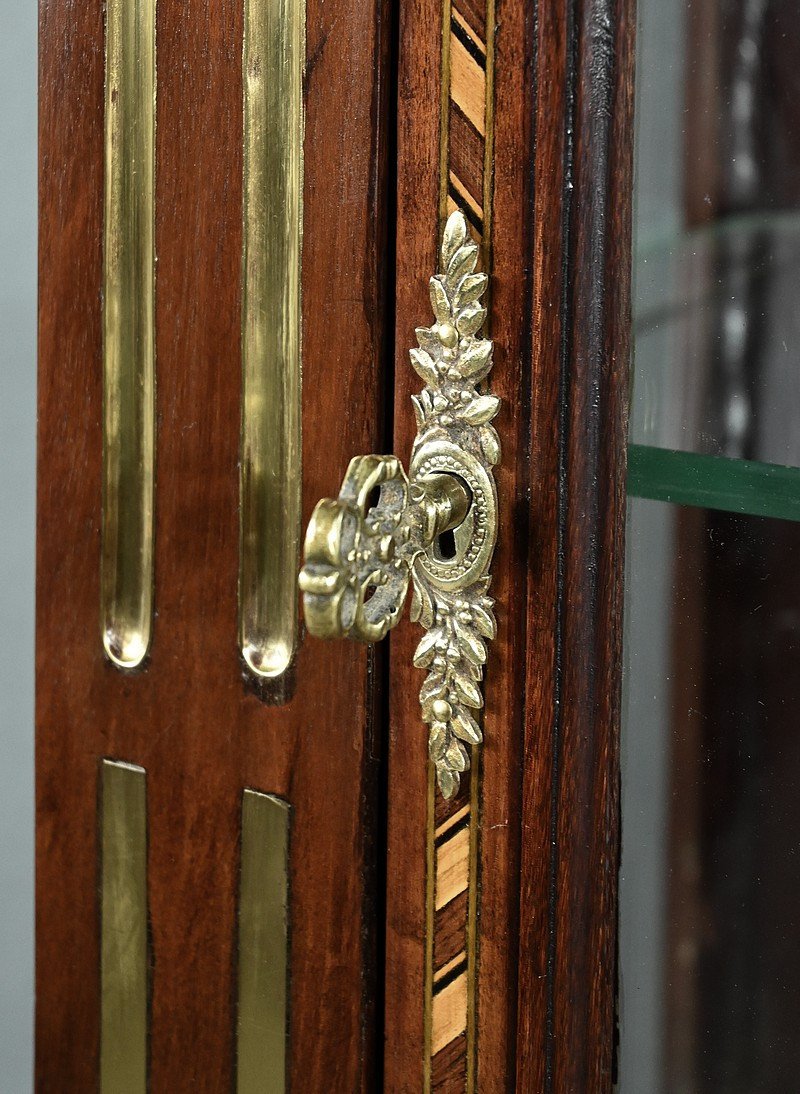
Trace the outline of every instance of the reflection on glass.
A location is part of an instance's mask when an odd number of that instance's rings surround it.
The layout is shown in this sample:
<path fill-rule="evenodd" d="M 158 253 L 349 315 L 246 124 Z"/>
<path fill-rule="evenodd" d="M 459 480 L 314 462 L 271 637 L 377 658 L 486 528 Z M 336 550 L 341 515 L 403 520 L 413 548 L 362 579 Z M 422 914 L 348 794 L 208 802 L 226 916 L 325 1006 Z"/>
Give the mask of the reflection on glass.
<path fill-rule="evenodd" d="M 633 500 L 629 523 L 626 715 L 624 750 L 624 864 L 622 880 L 623 1028 L 622 1090 L 785 1094 L 796 1087 L 800 1053 L 800 701 L 800 523 Z"/>
<path fill-rule="evenodd" d="M 800 5 L 794 0 L 638 0 L 635 295 L 625 640 L 626 658 L 622 801 L 623 836 L 620 902 L 620 1089 L 623 1094 L 778 1094 L 797 1089 L 800 1070 L 800 647 L 800 110 Z"/>
<path fill-rule="evenodd" d="M 635 340 L 636 369 L 633 389 L 631 439 L 636 443 L 696 453 L 800 466 L 800 372 L 800 213 L 731 217 L 637 252 Z"/>
<path fill-rule="evenodd" d="M 800 152 L 800 6 L 783 0 L 640 0 L 637 117 L 635 312 L 635 373 L 632 404 L 632 441 L 669 449 L 800 466 Z"/>

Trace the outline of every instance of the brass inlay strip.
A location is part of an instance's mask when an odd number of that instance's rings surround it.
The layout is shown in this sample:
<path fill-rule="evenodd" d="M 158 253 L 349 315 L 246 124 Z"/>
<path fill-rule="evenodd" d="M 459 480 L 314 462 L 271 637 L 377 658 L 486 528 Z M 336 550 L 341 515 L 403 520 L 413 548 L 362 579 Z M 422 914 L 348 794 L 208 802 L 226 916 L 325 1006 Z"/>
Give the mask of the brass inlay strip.
<path fill-rule="evenodd" d="M 491 255 L 493 211 L 494 159 L 494 106 L 495 84 L 495 42 L 496 20 L 495 0 L 486 0 L 486 31 L 485 124 L 483 186 L 482 202 L 483 222 L 483 260 L 485 269 L 491 270 Z M 491 281 L 487 293 L 487 330 L 491 330 Z"/>
<path fill-rule="evenodd" d="M 477 965 L 478 933 L 477 919 L 478 903 L 478 881 L 480 866 L 479 853 L 480 813 L 481 755 L 478 748 L 472 747 L 472 769 L 470 791 L 470 842 L 468 871 L 469 875 L 467 941 L 467 1094 L 475 1094 L 477 1087 Z"/>
<path fill-rule="evenodd" d="M 297 640 L 297 574 L 299 567 L 301 500 L 301 292 L 303 149 L 302 83 L 305 49 L 305 0 L 244 0 L 243 84 L 244 98 L 242 374 L 243 390 L 240 490 L 241 494 L 239 642 L 246 665 L 259 677 L 278 678 L 291 664 Z"/>
<path fill-rule="evenodd" d="M 143 661 L 149 649 L 153 608 L 153 572 L 155 441 L 155 359 L 154 314 L 155 278 L 154 213 L 156 63 L 155 58 L 155 0 L 108 0 L 106 24 L 103 322 L 104 426 L 102 543 L 101 556 L 101 624 L 103 645 L 108 656 L 119 668 L 135 668 Z"/>
<path fill-rule="evenodd" d="M 429 761 L 426 800 L 426 873 L 425 896 L 425 948 L 423 994 L 423 1027 L 424 1045 L 423 1068 L 423 1094 L 430 1094 L 432 1081 L 433 1005 L 433 975 L 436 877 L 435 877 L 436 861 L 434 827 L 435 803 L 435 767 Z"/>
<path fill-rule="evenodd" d="M 289 878 L 288 869 L 290 808 L 286 802 L 273 796 L 245 788 L 242 806 L 242 838 L 239 913 L 237 1094 L 283 1094 L 287 1087 L 287 1049 L 289 901 Z"/>
<path fill-rule="evenodd" d="M 451 81 L 451 60 L 450 56 L 452 4 L 451 0 L 442 0 L 442 18 L 441 33 L 442 37 L 441 54 L 440 98 L 440 137 L 439 193 L 440 239 L 441 232 L 448 215 L 448 199 L 447 188 L 449 156 L 450 151 L 449 144 L 450 93 Z"/>
<path fill-rule="evenodd" d="M 142 767 L 104 760 L 101 769 L 101 1011 L 100 1094 L 145 1094 L 147 1086 L 147 1050 L 148 976 L 146 775 Z"/>

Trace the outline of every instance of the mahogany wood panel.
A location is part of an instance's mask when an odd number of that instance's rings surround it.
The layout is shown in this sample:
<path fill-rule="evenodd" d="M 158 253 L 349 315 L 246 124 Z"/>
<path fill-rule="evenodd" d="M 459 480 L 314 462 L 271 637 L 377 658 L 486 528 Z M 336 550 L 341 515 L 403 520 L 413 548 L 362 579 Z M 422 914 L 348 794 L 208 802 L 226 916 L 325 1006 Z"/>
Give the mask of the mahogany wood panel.
<path fill-rule="evenodd" d="M 269 706 L 244 684 L 237 649 L 238 479 L 240 392 L 242 5 L 236 0 L 187 4 L 158 0 L 157 248 L 157 474 L 156 617 L 151 657 L 143 672 L 124 676 L 104 661 L 99 635 L 99 534 L 101 491 L 101 248 L 103 157 L 103 6 L 71 0 L 41 0 L 40 227 L 40 398 L 37 653 L 37 1090 L 83 1092 L 96 1088 L 98 1064 L 97 776 L 101 756 L 139 763 L 148 770 L 150 923 L 152 954 L 150 1077 L 152 1091 L 230 1091 L 234 1073 L 236 900 L 240 803 L 244 785 L 285 796 L 291 803 L 291 1078 L 294 1091 L 376 1089 L 375 844 L 380 735 L 375 723 L 377 658 L 359 645 L 305 641 L 298 654 L 292 694 Z M 304 299 L 304 514 L 321 495 L 335 493 L 351 455 L 383 448 L 380 432 L 385 253 L 387 12 L 383 0 L 308 0 L 307 32 Z"/>
<path fill-rule="evenodd" d="M 421 674 L 410 666 L 419 630 L 405 617 L 389 637 L 391 666 L 388 775 L 391 794 L 388 805 L 384 1089 L 397 1094 L 418 1094 L 423 1090 L 426 879 L 426 820 L 428 785 L 427 730 L 421 720 L 418 697 Z M 442 34 L 442 10 L 437 0 L 414 0 L 399 5 L 397 96 L 397 164 L 395 422 L 393 452 L 406 460 L 416 431 L 409 396 L 419 388 L 407 357 L 415 326 L 427 324 L 430 311 L 428 277 L 436 271 L 439 224 L 440 85 Z"/>
<path fill-rule="evenodd" d="M 555 628 L 538 639 L 552 659 L 551 694 L 533 643 L 528 664 L 530 729 L 527 739 L 523 829 L 521 919 L 525 926 L 520 953 L 518 1088 L 526 1090 L 605 1091 L 612 1086 L 616 960 L 616 904 L 619 855 L 619 742 L 624 514 L 630 315 L 630 246 L 634 5 L 632 0 L 578 0 L 562 9 L 544 4 L 552 31 L 540 37 L 536 183 L 546 188 L 552 175 L 561 180 L 560 219 L 547 223 L 549 199 L 537 207 L 537 267 L 546 265 L 557 279 L 548 251 L 556 248 L 562 260 L 560 320 L 555 331 L 559 356 L 537 331 L 539 370 L 534 366 L 534 400 L 538 384 L 557 385 L 558 464 L 533 465 L 532 476 L 543 475 L 557 501 L 554 568 L 548 586 L 555 589 Z M 528 773 L 539 763 L 549 770 L 549 779 L 537 779 Z M 548 918 L 546 933 L 539 913 L 547 892 Z M 542 633 L 532 598 L 533 634 Z M 552 117 L 563 119 L 560 133 L 550 130 Z M 556 305 L 544 290 L 539 298 L 544 307 Z M 549 780 L 549 809 L 542 795 Z M 540 976 L 545 967 L 546 995 Z M 551 843 L 549 862 L 543 848 Z"/>

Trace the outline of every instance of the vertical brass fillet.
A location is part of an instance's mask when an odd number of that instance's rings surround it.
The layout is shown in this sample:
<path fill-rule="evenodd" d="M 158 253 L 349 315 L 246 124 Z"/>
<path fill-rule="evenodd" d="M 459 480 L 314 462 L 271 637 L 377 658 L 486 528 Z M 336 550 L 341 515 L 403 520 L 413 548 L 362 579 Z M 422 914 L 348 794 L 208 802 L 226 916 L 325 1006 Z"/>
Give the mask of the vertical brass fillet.
<path fill-rule="evenodd" d="M 101 1015 L 100 1094 L 145 1094 L 147 1087 L 147 1021 L 148 999 L 146 781 L 145 771 L 141 767 L 105 760 L 101 768 Z"/>
<path fill-rule="evenodd" d="M 155 292 L 154 206 L 156 65 L 155 58 L 155 0 L 108 0 L 106 35 L 103 318 L 104 431 L 102 544 L 101 573 L 101 631 L 106 654 L 118 667 L 132 669 L 141 664 L 149 649 L 153 606 L 155 387 L 154 300 Z"/>
<path fill-rule="evenodd" d="M 303 146 L 302 78 L 305 52 L 305 0 L 245 0 L 243 64 L 244 114 L 242 367 L 243 387 L 240 490 L 241 494 L 239 641 L 247 667 L 259 677 L 278 678 L 290 665 L 297 641 L 297 573 L 299 566 L 301 483 L 301 290 Z"/>
<path fill-rule="evenodd" d="M 242 840 L 239 908 L 237 1094 L 282 1094 L 286 1090 L 287 1002 L 289 918 L 288 870 L 290 809 L 286 801 L 245 788 L 242 806 Z"/>

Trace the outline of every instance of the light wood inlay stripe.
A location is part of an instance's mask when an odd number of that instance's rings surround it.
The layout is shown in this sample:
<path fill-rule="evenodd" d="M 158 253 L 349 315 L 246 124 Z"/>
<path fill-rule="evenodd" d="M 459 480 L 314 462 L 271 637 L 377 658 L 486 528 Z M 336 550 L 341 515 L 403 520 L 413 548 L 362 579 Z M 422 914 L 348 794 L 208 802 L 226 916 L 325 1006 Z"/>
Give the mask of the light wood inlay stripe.
<path fill-rule="evenodd" d="M 442 908 L 467 888 L 469 877 L 469 825 L 456 833 L 452 838 L 437 848 L 436 859 L 436 884 L 435 907 L 437 911 Z"/>
<path fill-rule="evenodd" d="M 434 837 L 438 842 L 449 831 L 455 827 L 469 814 L 470 808 L 468 803 L 463 807 L 450 816 L 435 829 Z"/>
<path fill-rule="evenodd" d="M 476 217 L 482 218 L 483 214 L 483 210 L 469 193 L 461 181 L 452 170 L 449 176 L 451 185 L 465 204 L 472 210 Z M 451 199 L 453 211 L 457 208 L 456 202 Z"/>
<path fill-rule="evenodd" d="M 466 1031 L 467 1019 L 467 975 L 465 971 L 433 998 L 433 1019 L 432 1054 L 436 1055 L 443 1047 Z"/>
<path fill-rule="evenodd" d="M 485 55 L 485 45 L 480 36 L 470 25 L 462 13 L 453 8 L 452 15 L 453 21 L 458 24 L 471 39 L 481 54 Z"/>
<path fill-rule="evenodd" d="M 451 63 L 452 97 L 481 136 L 485 135 L 485 108 L 486 78 L 484 70 L 469 54 L 456 35 L 451 35 Z"/>
<path fill-rule="evenodd" d="M 436 971 L 434 975 L 434 987 L 450 974 L 458 965 L 466 960 L 466 951 L 462 951 L 446 964 Z"/>

